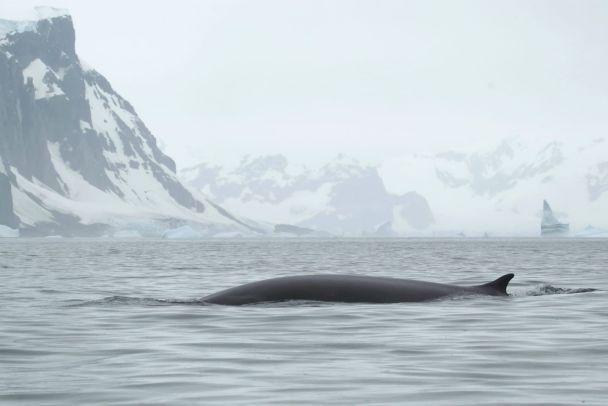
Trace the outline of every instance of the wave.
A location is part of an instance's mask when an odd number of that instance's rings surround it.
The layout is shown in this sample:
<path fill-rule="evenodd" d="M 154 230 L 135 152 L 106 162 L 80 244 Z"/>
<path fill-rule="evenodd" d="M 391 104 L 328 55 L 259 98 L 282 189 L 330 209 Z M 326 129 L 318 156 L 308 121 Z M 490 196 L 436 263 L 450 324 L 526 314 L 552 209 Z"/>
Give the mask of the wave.
<path fill-rule="evenodd" d="M 87 301 L 69 305 L 69 307 L 98 306 L 114 305 L 119 306 L 137 305 L 138 306 L 160 306 L 183 305 L 188 305 L 207 306 L 212 304 L 205 302 L 200 299 L 161 299 L 142 297 L 118 296 L 110 296 L 100 299 Z M 592 288 L 561 288 L 553 286 L 549 284 L 540 284 L 524 292 L 514 292 L 509 295 L 515 297 L 536 296 L 570 294 L 585 293 L 593 292 L 599 290 Z M 288 307 L 300 305 L 317 306 L 325 306 L 330 303 L 325 302 L 302 300 L 292 300 L 287 302 L 260 303 L 256 306 L 284 306 Z M 460 300 L 471 297 L 469 295 L 463 296 L 457 295 L 438 299 L 441 300 Z"/>
<path fill-rule="evenodd" d="M 203 302 L 199 299 L 166 299 L 146 298 L 123 296 L 111 296 L 100 299 L 88 301 L 70 305 L 70 307 L 96 306 L 113 305 L 121 306 L 126 305 L 151 306 L 189 305 L 208 305 L 207 303 Z"/>
<path fill-rule="evenodd" d="M 589 288 L 561 288 L 553 286 L 549 284 L 540 284 L 525 292 L 524 296 L 536 296 L 553 295 L 568 294 L 585 293 L 597 291 L 599 289 Z"/>

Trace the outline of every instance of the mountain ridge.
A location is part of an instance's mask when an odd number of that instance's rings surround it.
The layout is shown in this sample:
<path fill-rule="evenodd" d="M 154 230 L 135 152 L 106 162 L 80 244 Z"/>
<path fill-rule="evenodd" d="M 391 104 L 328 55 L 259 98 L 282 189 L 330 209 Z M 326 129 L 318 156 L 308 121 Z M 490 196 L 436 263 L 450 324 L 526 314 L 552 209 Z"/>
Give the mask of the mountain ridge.
<path fill-rule="evenodd" d="M 333 161 L 315 169 L 290 165 L 286 157 L 282 155 L 267 155 L 258 157 L 244 157 L 236 168 L 225 168 L 204 163 L 181 171 L 181 178 L 187 184 L 200 190 L 231 210 L 274 224 L 287 224 L 337 235 L 352 236 L 373 235 L 384 236 L 383 224 L 397 222 L 414 233 L 420 233 L 434 223 L 433 213 L 425 198 L 414 191 L 401 194 L 388 193 L 376 168 L 341 155 Z"/>
<path fill-rule="evenodd" d="M 237 165 L 228 166 L 206 163 L 182 170 L 179 174 L 185 183 L 200 189 L 230 209 L 249 214 L 258 212 L 259 218 L 278 224 L 288 224 L 332 232 L 339 235 L 456 237 L 461 236 L 539 236 L 543 199 L 550 200 L 558 215 L 573 224 L 573 236 L 590 226 L 608 229 L 608 141 L 604 138 L 580 138 L 567 143 L 554 140 L 526 140 L 521 137 L 509 137 L 482 147 L 403 155 L 376 166 L 363 164 L 343 156 L 313 170 L 303 166 L 295 167 L 282 155 L 246 157 Z M 358 212 L 348 229 L 340 229 L 340 217 Z M 377 199 L 385 201 L 384 208 L 373 214 Z M 415 215 L 405 215 L 411 205 L 416 205 Z"/>

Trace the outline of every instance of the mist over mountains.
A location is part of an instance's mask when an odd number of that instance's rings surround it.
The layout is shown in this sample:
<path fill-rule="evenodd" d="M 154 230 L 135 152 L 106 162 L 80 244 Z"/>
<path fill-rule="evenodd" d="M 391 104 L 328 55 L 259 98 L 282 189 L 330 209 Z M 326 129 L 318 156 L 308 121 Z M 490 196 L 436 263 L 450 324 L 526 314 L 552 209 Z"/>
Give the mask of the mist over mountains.
<path fill-rule="evenodd" d="M 538 236 L 543 198 L 551 201 L 561 219 L 572 223 L 574 232 L 582 232 L 589 224 L 594 228 L 608 228 L 608 144 L 606 138 L 582 139 L 568 145 L 554 141 L 526 142 L 517 136 L 476 151 L 449 150 L 431 154 L 412 154 L 388 161 L 377 167 L 363 164 L 343 156 L 316 169 L 294 166 L 282 155 L 246 157 L 235 168 L 205 163 L 181 171 L 181 178 L 189 185 L 200 190 L 231 210 L 269 222 L 289 223 L 342 235 L 409 236 Z"/>
<path fill-rule="evenodd" d="M 608 141 L 606 137 L 588 139 L 582 136 L 568 143 L 542 140 L 525 140 L 519 137 L 505 139 L 491 146 L 472 151 L 449 151 L 425 155 L 419 154 L 384 163 L 381 173 L 402 176 L 407 188 L 416 191 L 427 198 L 436 218 L 436 224 L 444 230 L 458 230 L 466 234 L 490 233 L 496 235 L 523 235 L 536 236 L 542 214 L 542 201 L 548 199 L 561 220 L 570 223 L 575 234 L 588 226 L 608 228 L 608 182 Z"/>
<path fill-rule="evenodd" d="M 231 210 L 271 223 L 286 223 L 308 228 L 330 232 L 335 235 L 358 236 L 364 235 L 393 236 L 398 235 L 393 226 L 401 227 L 401 230 L 419 234 L 434 224 L 434 216 L 425 198 L 413 190 L 400 194 L 392 194 L 387 191 L 376 168 L 361 164 L 355 160 L 340 156 L 334 161 L 316 169 L 292 166 L 283 155 L 271 155 L 261 157 L 245 157 L 237 168 L 226 168 L 205 164 L 183 170 L 180 174 L 185 182 Z"/>

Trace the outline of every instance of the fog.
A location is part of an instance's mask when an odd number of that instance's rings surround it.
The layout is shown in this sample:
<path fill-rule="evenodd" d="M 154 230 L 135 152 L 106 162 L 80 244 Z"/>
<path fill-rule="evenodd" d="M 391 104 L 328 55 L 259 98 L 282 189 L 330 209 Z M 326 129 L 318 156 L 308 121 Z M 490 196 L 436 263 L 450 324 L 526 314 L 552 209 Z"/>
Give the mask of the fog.
<path fill-rule="evenodd" d="M 228 162 L 247 154 L 282 153 L 303 162 L 322 162 L 341 152 L 375 164 L 413 152 L 436 151 L 491 142 L 510 136 L 566 140 L 605 133 L 608 126 L 605 40 L 608 36 L 608 3 L 600 1 L 360 1 L 161 1 L 149 2 L 49 0 L 45 4 L 69 9 L 75 21 L 78 55 L 108 78 L 116 90 L 128 99 L 180 168 L 203 161 Z M 1 16 L 19 16 L 40 1 L 4 0 L 0 6 Z"/>

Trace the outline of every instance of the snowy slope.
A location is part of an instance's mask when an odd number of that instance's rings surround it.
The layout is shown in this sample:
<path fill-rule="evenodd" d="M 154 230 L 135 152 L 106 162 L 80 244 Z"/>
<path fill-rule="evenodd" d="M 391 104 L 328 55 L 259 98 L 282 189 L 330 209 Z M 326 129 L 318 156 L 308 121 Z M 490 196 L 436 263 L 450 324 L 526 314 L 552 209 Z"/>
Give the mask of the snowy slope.
<path fill-rule="evenodd" d="M 392 226 L 397 224 L 403 230 L 413 234 L 421 234 L 434 223 L 433 215 L 425 199 L 414 191 L 401 194 L 391 194 L 387 192 L 376 168 L 361 164 L 355 160 L 340 156 L 326 165 L 313 169 L 291 165 L 283 155 L 273 155 L 255 158 L 245 157 L 236 168 L 228 168 L 205 164 L 183 170 L 181 175 L 184 182 L 198 189 L 231 210 L 269 223 L 281 225 L 289 224 L 340 235 L 358 236 L 371 234 L 393 235 Z"/>
<path fill-rule="evenodd" d="M 0 20 L 0 190 L 0 224 L 20 228 L 23 235 L 111 235 L 125 231 L 134 231 L 144 236 L 163 236 L 167 229 L 190 226 L 203 236 L 229 232 L 256 234 L 265 231 L 253 223 L 236 217 L 208 200 L 202 195 L 187 188 L 176 178 L 174 161 L 160 151 L 153 136 L 127 101 L 118 94 L 101 74 L 81 63 L 74 49 L 75 37 L 71 17 L 62 10 L 39 8 L 36 20 L 17 22 Z"/>

